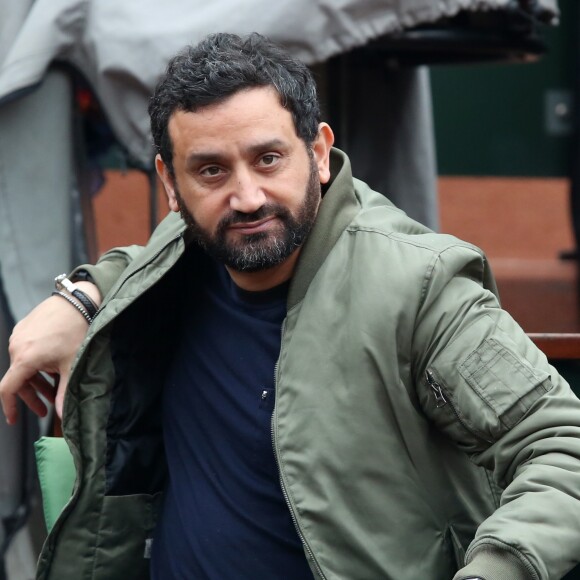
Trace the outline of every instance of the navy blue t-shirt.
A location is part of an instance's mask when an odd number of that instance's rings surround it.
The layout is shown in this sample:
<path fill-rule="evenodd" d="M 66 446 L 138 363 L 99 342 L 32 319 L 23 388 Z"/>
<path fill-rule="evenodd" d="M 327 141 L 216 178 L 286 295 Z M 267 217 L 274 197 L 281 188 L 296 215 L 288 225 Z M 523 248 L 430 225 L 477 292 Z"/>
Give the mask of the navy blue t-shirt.
<path fill-rule="evenodd" d="M 164 440 L 169 470 L 169 480 L 161 518 L 154 537 L 151 568 L 153 580 L 194 580 L 263 579 L 312 580 L 312 574 L 282 493 L 272 444 L 271 419 L 274 403 L 274 367 L 279 354 L 281 325 L 286 313 L 287 284 L 265 292 L 246 292 L 235 286 L 223 266 L 211 262 L 201 290 L 191 283 L 187 287 L 190 309 L 184 313 L 183 330 L 168 374 L 163 397 Z"/>

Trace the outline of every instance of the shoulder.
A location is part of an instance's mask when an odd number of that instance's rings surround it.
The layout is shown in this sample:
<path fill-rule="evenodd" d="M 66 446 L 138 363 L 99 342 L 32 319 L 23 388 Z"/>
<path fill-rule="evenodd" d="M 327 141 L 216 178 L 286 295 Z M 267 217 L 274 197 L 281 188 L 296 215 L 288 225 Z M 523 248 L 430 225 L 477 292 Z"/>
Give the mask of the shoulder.
<path fill-rule="evenodd" d="M 424 251 L 428 254 L 437 254 L 453 249 L 459 253 L 463 252 L 469 255 L 474 253 L 483 257 L 483 252 L 475 246 L 452 235 L 437 233 L 411 218 L 398 208 L 386 197 L 372 190 L 362 181 L 354 179 L 355 194 L 360 205 L 360 210 L 349 225 L 347 231 L 351 233 L 367 233 L 386 238 L 393 244 L 408 245 Z"/>
<path fill-rule="evenodd" d="M 457 271 L 470 264 L 486 264 L 487 260 L 483 251 L 475 245 L 448 234 L 436 233 L 411 219 L 395 207 L 384 206 L 363 209 L 349 225 L 345 233 L 352 238 L 355 249 L 373 259 L 398 263 L 406 269 L 415 268 L 424 269 L 428 277 L 436 272 Z"/>
<path fill-rule="evenodd" d="M 377 276 L 383 275 L 399 289 L 409 283 L 421 285 L 423 296 L 428 291 L 441 289 L 451 279 L 457 276 L 467 277 L 483 287 L 497 293 L 496 285 L 484 252 L 475 245 L 448 234 L 437 233 L 410 218 L 383 196 L 373 191 L 362 182 L 354 180 L 356 194 L 360 204 L 360 209 L 346 228 L 342 242 L 349 248 L 348 254 L 352 260 L 367 265 L 366 270 Z"/>

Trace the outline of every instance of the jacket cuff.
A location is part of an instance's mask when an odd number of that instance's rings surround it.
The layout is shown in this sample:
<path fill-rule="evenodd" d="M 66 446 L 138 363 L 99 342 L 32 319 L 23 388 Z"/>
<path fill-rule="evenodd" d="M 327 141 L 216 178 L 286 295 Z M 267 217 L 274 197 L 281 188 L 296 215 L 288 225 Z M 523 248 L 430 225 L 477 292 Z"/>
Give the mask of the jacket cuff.
<path fill-rule="evenodd" d="M 486 546 L 478 549 L 470 559 L 470 562 L 465 567 L 458 571 L 452 580 L 461 580 L 467 578 L 478 577 L 484 580 L 529 580 L 530 576 L 522 561 L 512 553 L 493 547 Z"/>
<path fill-rule="evenodd" d="M 79 271 L 86 271 L 90 276 L 92 280 L 99 290 L 102 300 L 104 298 L 120 276 L 127 264 L 122 263 L 113 263 L 109 262 L 95 265 L 88 264 L 79 266 L 73 270 L 70 276 L 74 276 Z"/>

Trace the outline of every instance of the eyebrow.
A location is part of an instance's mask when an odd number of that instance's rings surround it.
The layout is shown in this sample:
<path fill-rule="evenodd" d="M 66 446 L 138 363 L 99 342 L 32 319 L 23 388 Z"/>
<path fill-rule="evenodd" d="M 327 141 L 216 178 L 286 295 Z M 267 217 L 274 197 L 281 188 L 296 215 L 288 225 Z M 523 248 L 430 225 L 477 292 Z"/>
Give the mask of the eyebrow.
<path fill-rule="evenodd" d="M 214 162 L 222 162 L 227 158 L 223 153 L 216 151 L 201 151 L 199 152 L 193 152 L 187 156 L 186 165 L 190 166 L 194 164 Z M 252 156 L 264 151 L 275 149 L 286 148 L 286 144 L 281 139 L 275 138 L 266 141 L 253 144 L 245 148 L 245 153 L 252 155 Z"/>
<path fill-rule="evenodd" d="M 273 138 L 273 139 L 252 145 L 246 148 L 247 152 L 254 155 L 264 151 L 275 149 L 285 148 L 286 144 L 282 140 L 277 138 Z"/>

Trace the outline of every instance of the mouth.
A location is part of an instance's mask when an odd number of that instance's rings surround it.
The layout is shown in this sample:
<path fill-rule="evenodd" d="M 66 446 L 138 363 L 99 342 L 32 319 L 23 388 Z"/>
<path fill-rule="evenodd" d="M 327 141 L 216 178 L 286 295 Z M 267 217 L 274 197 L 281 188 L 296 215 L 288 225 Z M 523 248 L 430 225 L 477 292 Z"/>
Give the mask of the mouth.
<path fill-rule="evenodd" d="M 276 216 L 268 216 L 268 217 L 250 222 L 240 222 L 229 225 L 228 229 L 244 235 L 249 235 L 262 232 L 268 230 L 272 226 L 274 221 L 276 220 Z"/>

